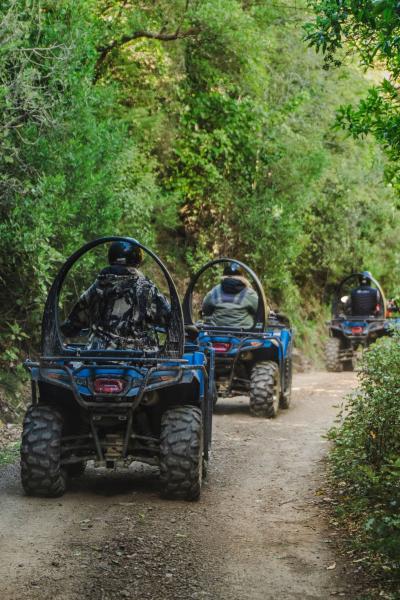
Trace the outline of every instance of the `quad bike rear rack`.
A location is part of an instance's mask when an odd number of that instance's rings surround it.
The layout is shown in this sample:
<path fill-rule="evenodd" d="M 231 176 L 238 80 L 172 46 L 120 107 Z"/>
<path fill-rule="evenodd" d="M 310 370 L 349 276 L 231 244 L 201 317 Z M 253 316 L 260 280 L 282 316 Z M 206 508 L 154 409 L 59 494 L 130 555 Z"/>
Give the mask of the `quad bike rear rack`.
<path fill-rule="evenodd" d="M 213 379 L 214 366 L 213 353 L 211 353 L 210 376 L 205 365 L 192 365 L 185 359 L 157 358 L 143 358 L 125 356 L 123 360 L 125 364 L 121 364 L 121 359 L 110 362 L 110 358 L 102 358 L 98 356 L 75 356 L 71 357 L 61 356 L 43 356 L 37 361 L 26 360 L 24 366 L 30 371 L 34 368 L 38 369 L 41 380 L 70 390 L 79 406 L 86 410 L 88 414 L 91 433 L 95 446 L 99 464 L 105 464 L 104 455 L 95 423 L 99 419 L 96 419 L 95 409 L 128 409 L 127 418 L 127 426 L 124 438 L 121 460 L 127 459 L 128 448 L 132 435 L 133 419 L 135 411 L 139 408 L 146 393 L 175 385 L 181 381 L 185 372 L 194 370 L 201 371 L 204 377 L 206 402 L 202 403 L 203 419 L 209 422 L 212 418 L 212 401 L 210 383 Z M 139 363 L 143 367 L 137 370 L 143 374 L 137 395 L 130 399 L 116 401 L 115 398 L 122 396 L 117 394 L 107 394 L 108 402 L 104 395 L 98 394 L 103 400 L 93 402 L 85 399 L 80 392 L 72 369 L 68 366 L 59 362 L 67 360 L 72 363 L 71 358 L 76 358 L 82 366 L 88 369 L 117 369 L 128 370 L 134 368 Z M 149 383 L 152 374 L 163 372 L 176 372 L 174 377 L 166 381 Z M 44 373 L 43 370 L 54 369 L 65 373 L 69 381 L 66 382 Z M 209 428 L 205 428 L 205 440 L 204 449 L 206 460 L 208 457 L 211 439 L 206 434 Z M 37 391 L 37 383 L 31 379 L 33 404 L 38 404 Z M 149 438 L 145 436 L 133 436 L 140 440 L 159 443 L 155 438 Z M 170 362 L 179 363 L 171 366 Z M 145 370 L 146 364 L 151 368 Z M 129 386 L 125 386 L 128 392 Z M 79 460 L 83 460 L 80 456 Z"/>
<path fill-rule="evenodd" d="M 253 334 L 249 335 L 248 332 L 246 336 L 242 339 L 238 347 L 233 361 L 227 357 L 218 357 L 218 362 L 222 363 L 226 362 L 227 364 L 231 363 L 231 364 L 227 387 L 224 391 L 224 395 L 228 396 L 231 392 L 235 381 L 240 382 L 240 378 L 235 378 L 234 374 L 237 364 L 241 357 L 242 353 L 253 350 L 257 348 L 247 345 L 250 341 L 255 339 L 253 338 L 269 341 L 275 346 L 279 348 L 283 355 L 283 346 L 281 340 L 269 336 L 264 333 Z M 281 378 L 282 376 L 283 370 L 281 373 Z"/>

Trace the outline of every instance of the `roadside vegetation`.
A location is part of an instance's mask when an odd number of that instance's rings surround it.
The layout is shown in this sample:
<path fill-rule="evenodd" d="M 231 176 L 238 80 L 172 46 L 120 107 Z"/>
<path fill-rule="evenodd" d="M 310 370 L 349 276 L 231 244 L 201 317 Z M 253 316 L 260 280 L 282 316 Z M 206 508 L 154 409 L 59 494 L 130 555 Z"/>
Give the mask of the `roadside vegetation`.
<path fill-rule="evenodd" d="M 330 459 L 332 485 L 337 502 L 335 512 L 341 526 L 345 527 L 349 534 L 347 551 L 354 551 L 353 558 L 369 575 L 374 584 L 398 591 L 400 583 L 400 414 L 399 406 L 400 388 L 400 337 L 397 332 L 392 338 L 385 338 L 378 342 L 365 353 L 361 369 L 359 390 L 346 402 L 342 422 L 330 432 L 330 438 L 334 441 Z"/>
<path fill-rule="evenodd" d="M 20 453 L 20 447 L 19 443 L 14 443 L 3 447 L 0 446 L 0 467 L 9 464 L 15 463 L 19 457 Z"/>
<path fill-rule="evenodd" d="M 371 592 L 371 597 L 400 598 L 400 403 L 400 337 L 397 332 L 393 337 L 376 343 L 365 355 L 361 369 L 360 388 L 347 404 L 343 422 L 330 432 L 334 445 L 331 454 L 331 472 L 337 500 L 336 515 L 349 534 L 350 554 L 355 551 L 353 558 L 363 566 L 379 589 Z M 309 43 L 324 55 L 325 66 L 330 72 L 349 62 L 359 61 L 365 69 L 375 69 L 375 83 L 355 102 L 338 106 L 337 124 L 357 140 L 371 133 L 382 147 L 388 159 L 385 179 L 391 183 L 397 199 L 394 206 L 398 205 L 400 152 L 400 115 L 398 93 L 400 70 L 399 50 L 400 16 L 398 3 L 390 0 L 366 1 L 357 3 L 345 0 L 339 4 L 333 0 L 312 0 L 310 4 L 316 15 L 315 20 L 305 25 Z M 399 263 L 398 245 L 393 254 L 394 261 Z"/>

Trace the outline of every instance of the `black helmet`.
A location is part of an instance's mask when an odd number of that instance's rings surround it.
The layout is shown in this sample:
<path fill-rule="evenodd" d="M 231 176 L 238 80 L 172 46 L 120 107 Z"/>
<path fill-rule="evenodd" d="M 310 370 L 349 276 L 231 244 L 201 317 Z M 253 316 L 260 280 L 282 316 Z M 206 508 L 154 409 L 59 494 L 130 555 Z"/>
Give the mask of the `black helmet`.
<path fill-rule="evenodd" d="M 110 265 L 124 265 L 138 267 L 142 262 L 144 257 L 142 249 L 137 245 L 127 241 L 116 241 L 111 244 L 108 253 L 108 260 Z"/>
<path fill-rule="evenodd" d="M 369 271 L 365 271 L 361 273 L 360 278 L 360 283 L 363 285 L 371 285 L 372 279 L 372 275 Z"/>
<path fill-rule="evenodd" d="M 242 267 L 237 263 L 235 262 L 231 262 L 233 263 L 228 263 L 224 268 L 223 275 L 226 276 L 243 276 L 244 274 Z"/>

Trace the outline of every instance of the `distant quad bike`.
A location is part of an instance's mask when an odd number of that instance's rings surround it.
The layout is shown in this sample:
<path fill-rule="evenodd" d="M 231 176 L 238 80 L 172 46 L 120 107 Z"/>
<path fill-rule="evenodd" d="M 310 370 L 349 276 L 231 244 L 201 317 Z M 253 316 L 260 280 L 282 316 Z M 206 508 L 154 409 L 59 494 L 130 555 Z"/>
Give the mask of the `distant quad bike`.
<path fill-rule="evenodd" d="M 351 314 L 350 299 L 351 290 L 358 286 L 362 273 L 352 273 L 341 281 L 334 292 L 332 304 L 332 319 L 327 322 L 330 337 L 325 344 L 325 360 L 327 370 L 332 372 L 351 371 L 356 367 L 358 353 L 384 335 L 390 335 L 392 327 L 390 322 L 387 318 L 387 303 L 382 289 L 378 282 L 371 276 L 371 284 L 378 289 L 381 297 L 378 313 L 367 317 Z"/>
<path fill-rule="evenodd" d="M 66 490 L 68 478 L 82 474 L 88 461 L 93 460 L 96 467 L 127 467 L 135 460 L 160 467 L 161 494 L 168 498 L 194 500 L 199 498 L 211 446 L 213 393 L 213 352 L 204 353 L 192 344 L 185 345 L 185 335 L 180 301 L 173 281 L 165 266 L 153 252 L 131 238 L 107 237 L 86 244 L 66 261 L 56 277 L 48 295 L 42 325 L 42 355 L 37 362 L 26 360 L 25 365 L 31 374 L 32 392 L 32 405 L 28 408 L 23 425 L 21 453 L 21 474 L 23 488 L 28 495 L 54 497 L 62 495 Z M 119 240 L 133 242 L 156 262 L 168 284 L 172 311 L 171 324 L 165 332 L 165 341 L 160 352 L 155 353 L 133 350 L 87 350 L 85 344 L 64 342 L 59 327 L 59 302 L 61 289 L 68 273 L 78 259 L 96 246 Z"/>
<path fill-rule="evenodd" d="M 194 275 L 190 282 L 184 298 L 183 309 L 185 322 L 188 327 L 197 327 L 198 333 L 197 342 L 202 349 L 213 348 L 215 352 L 215 386 L 214 407 L 219 396 L 229 397 L 234 393 L 250 393 L 250 411 L 253 416 L 271 418 L 277 415 L 279 408 L 288 409 L 291 399 L 292 377 L 292 356 L 293 332 L 288 319 L 282 315 L 272 313 L 266 318 L 266 302 L 262 286 L 256 274 L 246 265 L 240 261 L 228 258 L 220 258 L 208 262 Z M 241 266 L 249 277 L 258 296 L 258 307 L 251 330 L 229 327 L 217 327 L 202 321 L 194 322 L 193 313 L 193 297 L 197 294 L 196 285 L 203 274 L 208 270 L 229 263 L 235 263 Z"/>

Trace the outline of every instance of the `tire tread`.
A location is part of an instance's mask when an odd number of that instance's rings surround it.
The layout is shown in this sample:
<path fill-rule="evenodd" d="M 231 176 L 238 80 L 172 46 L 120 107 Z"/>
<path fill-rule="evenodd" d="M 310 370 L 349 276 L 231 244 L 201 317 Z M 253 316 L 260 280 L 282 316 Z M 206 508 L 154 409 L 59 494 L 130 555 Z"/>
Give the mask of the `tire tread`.
<path fill-rule="evenodd" d="M 21 482 L 26 494 L 35 496 L 56 497 L 60 496 L 66 491 L 66 471 L 62 469 L 60 461 L 61 453 L 61 441 L 63 425 L 63 420 L 61 414 L 53 408 L 44 406 L 30 406 L 27 411 L 24 419 L 21 448 Z"/>
<path fill-rule="evenodd" d="M 328 372 L 343 372 L 343 364 L 340 360 L 340 340 L 336 337 L 331 337 L 326 341 L 325 348 L 325 360 L 326 368 Z"/>
<path fill-rule="evenodd" d="M 279 368 L 277 364 L 271 361 L 264 361 L 256 364 L 253 368 L 251 376 L 250 389 L 250 411 L 253 416 L 261 417 L 274 418 L 277 413 L 279 405 Z M 277 395 L 278 401 L 275 400 Z"/>
<path fill-rule="evenodd" d="M 160 452 L 160 477 L 162 489 L 162 495 L 167 498 L 192 500 L 196 500 L 200 497 L 202 476 L 202 446 L 203 436 L 202 413 L 199 408 L 192 406 L 178 406 L 167 410 L 163 415 L 161 427 Z"/>

